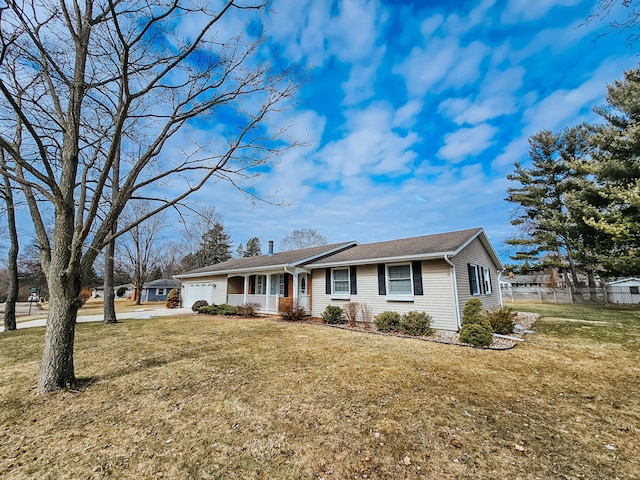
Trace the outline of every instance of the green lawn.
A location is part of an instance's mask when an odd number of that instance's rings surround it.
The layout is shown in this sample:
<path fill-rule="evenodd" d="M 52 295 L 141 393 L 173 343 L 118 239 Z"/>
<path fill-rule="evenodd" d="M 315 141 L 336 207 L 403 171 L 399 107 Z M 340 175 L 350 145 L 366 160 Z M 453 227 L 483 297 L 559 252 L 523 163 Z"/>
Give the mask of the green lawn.
<path fill-rule="evenodd" d="M 127 321 L 113 325 L 78 324 L 75 365 L 81 388 L 44 397 L 33 395 L 44 329 L 21 330 L 0 334 L 0 478 L 71 478 L 272 479 L 427 478 L 485 479 L 590 478 L 640 478 L 637 447 L 640 443 L 640 356 L 636 344 L 583 335 L 583 322 L 566 322 L 566 327 L 555 329 L 557 321 L 541 320 L 526 342 L 509 351 L 491 351 L 340 330 L 319 325 L 287 323 L 270 319 L 243 320 L 194 316 Z M 637 334 L 640 327 L 637 317 L 619 317 L 628 332 Z M 545 313 L 560 319 L 559 310 Z"/>
<path fill-rule="evenodd" d="M 542 314 L 542 320 L 538 322 L 536 330 L 541 333 L 557 336 L 566 339 L 589 339 L 597 343 L 622 345 L 628 349 L 636 351 L 640 350 L 640 309 L 633 309 L 620 307 L 593 305 L 555 305 L 519 304 L 512 307 L 517 310 L 538 313 Z"/>

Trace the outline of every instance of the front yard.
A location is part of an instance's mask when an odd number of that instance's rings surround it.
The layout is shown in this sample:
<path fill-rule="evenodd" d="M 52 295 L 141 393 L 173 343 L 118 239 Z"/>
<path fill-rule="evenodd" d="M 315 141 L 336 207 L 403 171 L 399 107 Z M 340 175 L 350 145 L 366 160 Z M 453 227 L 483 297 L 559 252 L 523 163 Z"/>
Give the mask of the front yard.
<path fill-rule="evenodd" d="M 638 347 L 640 313 L 627 311 L 606 319 L 615 327 L 612 335 L 600 324 L 561 320 L 562 313 L 543 312 L 553 320 L 541 319 L 525 343 L 507 351 L 488 351 L 267 319 L 245 320 L 199 316 L 125 321 L 116 325 L 78 324 L 76 365 L 82 388 L 43 398 L 33 396 L 44 329 L 27 329 L 0 335 L 0 478 L 267 478 L 288 479 L 311 478 L 339 479 L 356 478 L 640 478 L 637 446 L 640 442 L 640 355 Z"/>

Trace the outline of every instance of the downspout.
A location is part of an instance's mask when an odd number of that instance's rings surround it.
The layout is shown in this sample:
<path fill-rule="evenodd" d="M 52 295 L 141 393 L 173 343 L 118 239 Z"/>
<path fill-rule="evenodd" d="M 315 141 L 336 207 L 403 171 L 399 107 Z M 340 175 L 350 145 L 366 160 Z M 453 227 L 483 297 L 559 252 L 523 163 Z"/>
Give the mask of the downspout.
<path fill-rule="evenodd" d="M 499 270 L 497 275 L 498 279 L 498 283 L 497 288 L 498 286 L 499 296 L 500 305 L 502 308 L 503 304 L 502 291 L 500 280 L 503 270 Z"/>
<path fill-rule="evenodd" d="M 458 292 L 457 283 L 456 271 L 455 264 L 449 259 L 447 255 L 444 255 L 443 258 L 452 268 L 452 280 L 453 284 L 455 307 L 456 321 L 458 332 L 461 328 L 460 309 Z"/>

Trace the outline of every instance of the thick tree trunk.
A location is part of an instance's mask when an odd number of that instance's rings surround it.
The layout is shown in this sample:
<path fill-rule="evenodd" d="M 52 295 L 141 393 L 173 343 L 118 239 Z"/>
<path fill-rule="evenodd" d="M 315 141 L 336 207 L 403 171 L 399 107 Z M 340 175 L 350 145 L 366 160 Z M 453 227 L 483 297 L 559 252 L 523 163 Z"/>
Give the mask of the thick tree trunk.
<path fill-rule="evenodd" d="M 110 324 L 117 323 L 115 308 L 114 274 L 115 240 L 112 240 L 107 246 L 105 250 L 105 260 L 104 283 L 104 324 Z"/>
<path fill-rule="evenodd" d="M 50 303 L 46 329 L 43 355 L 39 375 L 37 393 L 42 394 L 62 388 L 75 386 L 74 362 L 73 360 L 75 328 L 78 308 L 78 302 L 80 278 L 74 279 L 69 279 L 65 282 L 49 282 Z"/>
<path fill-rule="evenodd" d="M 16 226 L 15 211 L 12 188 L 9 178 L 4 176 L 4 196 L 6 205 L 7 219 L 7 223 L 10 240 L 10 247 L 8 257 L 9 285 L 6 302 L 4 320 L 4 331 L 16 330 L 17 326 L 16 324 L 15 307 L 18 295 L 19 287 L 18 270 L 17 261 L 19 250 L 19 243 Z M 4 164 L 4 157 L 1 162 Z"/>
<path fill-rule="evenodd" d="M 39 373 L 37 393 L 42 394 L 63 388 L 75 386 L 74 361 L 74 342 L 77 313 L 82 303 L 79 298 L 83 275 L 81 263 L 73 246 L 69 247 L 69 238 L 73 238 L 74 219 L 72 208 L 57 208 L 53 242 L 53 248 L 49 254 L 49 250 L 41 250 L 41 260 L 45 269 L 49 293 L 49 309 L 46 328 L 43 355 Z"/>

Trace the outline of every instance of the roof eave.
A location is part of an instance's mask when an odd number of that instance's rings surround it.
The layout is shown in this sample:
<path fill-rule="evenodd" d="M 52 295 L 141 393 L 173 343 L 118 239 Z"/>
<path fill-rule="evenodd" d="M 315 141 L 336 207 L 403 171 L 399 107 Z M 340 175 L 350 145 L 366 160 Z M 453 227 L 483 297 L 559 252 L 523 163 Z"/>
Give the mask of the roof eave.
<path fill-rule="evenodd" d="M 426 254 L 405 255 L 389 257 L 369 258 L 357 260 L 350 260 L 338 262 L 329 262 L 310 264 L 307 266 L 310 268 L 324 268 L 351 265 L 357 265 L 381 263 L 387 263 L 417 260 L 430 260 L 442 258 L 452 255 L 454 252 L 436 252 L 438 253 Z"/>

